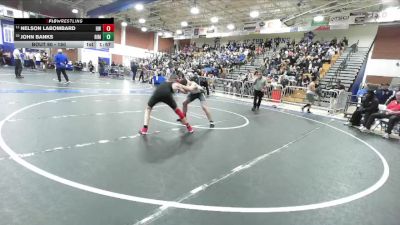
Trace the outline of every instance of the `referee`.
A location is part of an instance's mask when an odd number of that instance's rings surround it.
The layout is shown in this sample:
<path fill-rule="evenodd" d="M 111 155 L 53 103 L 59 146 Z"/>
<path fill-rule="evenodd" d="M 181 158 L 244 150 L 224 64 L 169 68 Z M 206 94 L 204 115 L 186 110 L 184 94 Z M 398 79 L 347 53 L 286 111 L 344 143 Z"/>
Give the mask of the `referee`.
<path fill-rule="evenodd" d="M 254 99 L 252 111 L 259 110 L 259 108 L 261 104 L 262 98 L 264 95 L 264 91 L 266 87 L 266 80 L 257 70 L 254 75 L 256 79 L 255 80 L 253 84 L 254 92 Z"/>
<path fill-rule="evenodd" d="M 67 74 L 66 73 L 66 66 L 68 62 L 68 60 L 67 56 L 62 53 L 62 49 L 58 49 L 58 54 L 54 57 L 54 61 L 56 65 L 56 72 L 59 83 L 61 83 L 61 73 L 62 73 L 66 81 L 65 84 L 69 84 L 70 82 Z"/>

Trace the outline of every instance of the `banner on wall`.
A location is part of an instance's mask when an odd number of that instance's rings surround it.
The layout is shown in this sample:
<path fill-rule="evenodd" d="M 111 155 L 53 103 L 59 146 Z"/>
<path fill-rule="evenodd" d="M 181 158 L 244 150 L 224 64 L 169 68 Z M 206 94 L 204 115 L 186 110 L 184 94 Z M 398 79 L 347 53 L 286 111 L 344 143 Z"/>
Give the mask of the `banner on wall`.
<path fill-rule="evenodd" d="M 325 26 L 329 25 L 329 19 L 331 18 L 327 17 L 323 17 L 325 18 L 321 21 L 314 21 L 314 19 L 312 19 L 311 24 L 311 26 L 319 26 L 317 27 L 321 26 Z"/>
<path fill-rule="evenodd" d="M 260 28 L 260 29 L 259 33 L 263 34 L 272 33 L 282 33 L 291 32 L 291 29 L 293 28 L 288 27 L 284 24 L 282 22 L 280 19 L 276 19 L 272 20 L 264 21 L 264 26 Z"/>
<path fill-rule="evenodd" d="M 257 28 L 257 22 L 247 22 L 249 23 L 244 23 L 243 30 L 253 32 L 255 32 Z"/>
<path fill-rule="evenodd" d="M 381 17 L 381 12 L 369 12 L 365 14 L 365 21 L 363 22 L 368 23 L 372 23 L 379 22 L 379 18 Z"/>
<path fill-rule="evenodd" d="M 339 25 L 332 25 L 330 26 L 330 30 L 346 29 L 349 29 L 349 24 L 341 24 Z"/>
<path fill-rule="evenodd" d="M 194 37 L 195 36 L 199 36 L 206 35 L 207 33 L 207 28 L 195 28 L 193 32 Z"/>
<path fill-rule="evenodd" d="M 330 17 L 329 21 L 329 25 L 348 25 L 350 22 L 350 14 L 348 13 L 346 14 L 334 14 L 331 16 Z"/>
<path fill-rule="evenodd" d="M 309 26 L 306 26 L 302 27 L 298 27 L 298 31 L 300 32 L 309 31 L 313 30 L 313 27 Z"/>
<path fill-rule="evenodd" d="M 375 19 L 375 22 L 387 22 L 400 21 L 400 9 L 397 7 L 391 7 L 379 12 L 378 16 L 374 15 L 371 19 Z"/>
<path fill-rule="evenodd" d="M 193 29 L 184 29 L 183 32 L 183 36 L 189 37 L 187 36 L 192 36 L 194 32 Z"/>
<path fill-rule="evenodd" d="M 0 15 L 7 17 L 16 18 L 23 18 L 23 12 L 20 10 L 15 9 L 3 6 L 0 6 L 1 10 L 0 9 L 1 14 Z"/>
<path fill-rule="evenodd" d="M 359 12 L 355 13 L 350 13 L 349 23 L 352 24 L 364 24 L 365 22 L 366 13 L 364 12 Z"/>
<path fill-rule="evenodd" d="M 207 36 L 209 34 L 216 33 L 216 27 L 215 26 L 207 28 Z"/>
<path fill-rule="evenodd" d="M 316 31 L 323 31 L 330 30 L 330 26 L 320 26 L 314 29 Z"/>
<path fill-rule="evenodd" d="M 299 19 L 301 20 L 297 22 L 296 20 L 296 23 L 299 28 L 300 27 L 310 27 L 311 25 L 311 20 L 307 19 Z"/>

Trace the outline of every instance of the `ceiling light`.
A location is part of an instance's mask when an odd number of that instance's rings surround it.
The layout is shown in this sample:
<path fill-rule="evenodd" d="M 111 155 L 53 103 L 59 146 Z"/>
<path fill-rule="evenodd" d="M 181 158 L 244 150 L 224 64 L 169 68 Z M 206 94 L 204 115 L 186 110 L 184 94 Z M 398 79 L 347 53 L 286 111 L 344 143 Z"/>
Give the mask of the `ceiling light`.
<path fill-rule="evenodd" d="M 144 8 L 143 4 L 139 3 L 135 5 L 135 9 L 138 11 L 142 11 Z"/>
<path fill-rule="evenodd" d="M 99 18 L 105 18 L 105 16 L 101 15 L 99 16 L 97 17 Z"/>
<path fill-rule="evenodd" d="M 143 32 L 147 32 L 148 29 L 146 27 L 142 27 L 141 30 Z"/>
<path fill-rule="evenodd" d="M 160 30 L 157 34 L 159 35 L 157 36 L 163 36 L 163 32 L 161 31 Z"/>
<path fill-rule="evenodd" d="M 171 37 L 173 35 L 169 32 L 165 32 L 164 35 L 164 37 Z"/>
<path fill-rule="evenodd" d="M 176 29 L 176 34 L 181 35 L 182 34 L 182 30 L 178 29 L 177 31 Z"/>
<path fill-rule="evenodd" d="M 213 17 L 210 19 L 212 23 L 218 23 L 219 19 L 218 17 Z"/>
<path fill-rule="evenodd" d="M 72 13 L 77 14 L 78 13 L 78 9 L 72 9 Z"/>
<path fill-rule="evenodd" d="M 236 29 L 235 28 L 234 24 L 230 24 L 226 26 L 228 27 L 227 28 L 230 30 Z"/>
<path fill-rule="evenodd" d="M 320 15 L 313 18 L 315 19 L 312 19 L 316 22 L 320 22 L 324 20 L 324 17 Z"/>
<path fill-rule="evenodd" d="M 124 27 L 128 26 L 127 25 L 127 22 L 123 21 L 122 23 L 121 21 L 121 26 Z"/>
<path fill-rule="evenodd" d="M 188 26 L 188 22 L 184 21 L 182 21 L 181 24 L 182 27 L 184 27 Z"/>
<path fill-rule="evenodd" d="M 195 7 L 192 7 L 190 11 L 192 14 L 198 14 L 199 12 L 199 8 Z"/>
<path fill-rule="evenodd" d="M 257 11 L 251 11 L 250 13 L 250 17 L 253 18 L 257 18 L 259 16 L 259 12 Z"/>
<path fill-rule="evenodd" d="M 139 21 L 139 23 L 143 24 L 147 21 L 145 19 L 141 18 L 137 21 Z"/>

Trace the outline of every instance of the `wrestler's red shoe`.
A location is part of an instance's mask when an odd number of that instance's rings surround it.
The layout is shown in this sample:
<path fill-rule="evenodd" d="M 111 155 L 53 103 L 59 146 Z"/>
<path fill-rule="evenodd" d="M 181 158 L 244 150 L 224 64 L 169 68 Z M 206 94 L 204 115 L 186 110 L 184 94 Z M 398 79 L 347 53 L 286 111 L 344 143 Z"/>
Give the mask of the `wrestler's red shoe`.
<path fill-rule="evenodd" d="M 144 135 L 148 134 L 148 128 L 144 128 L 144 126 L 139 132 L 139 134 Z"/>
<path fill-rule="evenodd" d="M 189 125 L 187 127 L 188 132 L 190 133 L 194 133 L 194 129 Z"/>

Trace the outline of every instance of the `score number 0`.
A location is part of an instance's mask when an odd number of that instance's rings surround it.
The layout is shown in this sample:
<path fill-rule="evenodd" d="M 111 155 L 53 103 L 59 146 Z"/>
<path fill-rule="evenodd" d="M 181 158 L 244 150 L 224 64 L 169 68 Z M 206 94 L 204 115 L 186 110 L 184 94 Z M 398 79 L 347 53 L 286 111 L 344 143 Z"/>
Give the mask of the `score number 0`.
<path fill-rule="evenodd" d="M 103 24 L 103 32 L 114 32 L 114 24 Z"/>

